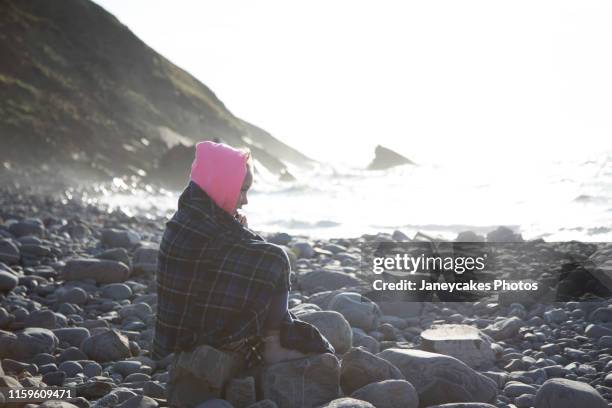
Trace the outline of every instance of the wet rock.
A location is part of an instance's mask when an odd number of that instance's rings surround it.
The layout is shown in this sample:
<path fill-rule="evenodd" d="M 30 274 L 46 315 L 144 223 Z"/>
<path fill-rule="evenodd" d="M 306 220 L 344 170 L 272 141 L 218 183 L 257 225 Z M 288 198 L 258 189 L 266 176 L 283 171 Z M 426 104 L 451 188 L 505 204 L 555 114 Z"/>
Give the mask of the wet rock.
<path fill-rule="evenodd" d="M 300 316 L 300 319 L 313 325 L 327 338 L 334 348 L 337 353 L 342 354 L 349 350 L 352 345 L 352 331 L 350 326 L 346 319 L 340 313 L 333 311 L 319 311 L 304 314 Z"/>
<path fill-rule="evenodd" d="M 95 256 L 97 259 L 106 260 L 110 260 L 120 262 L 130 267 L 131 265 L 131 260 L 129 255 L 126 249 L 122 248 L 113 248 L 105 251 Z"/>
<path fill-rule="evenodd" d="M 429 329 L 421 333 L 421 349 L 432 352 L 452 356 L 462 361 L 472 368 L 488 369 L 495 363 L 495 357 L 492 348 L 492 342 L 490 338 L 474 327 L 466 325 L 444 324 L 442 325 L 434 325 Z"/>
<path fill-rule="evenodd" d="M 49 386 L 62 386 L 65 378 L 66 378 L 66 373 L 62 371 L 52 371 L 54 372 L 49 372 L 43 375 L 42 380 L 43 382 Z"/>
<path fill-rule="evenodd" d="M 341 364 L 341 371 L 340 382 L 342 390 L 347 395 L 349 395 L 358 389 L 368 384 L 386 380 L 397 379 L 403 380 L 404 376 L 398 368 L 386 360 L 359 348 L 352 348 L 349 352 L 344 355 Z"/>
<path fill-rule="evenodd" d="M 494 381 L 475 371 L 464 363 L 452 357 L 419 350 L 395 349 L 391 348 L 377 354 L 398 367 L 407 380 L 413 385 L 419 394 L 420 403 L 425 406 L 451 402 L 490 402 L 494 400 L 497 394 L 497 386 Z"/>
<path fill-rule="evenodd" d="M 573 408 L 578 407 L 601 408 L 607 408 L 608 404 L 598 392 L 594 388 L 587 384 L 581 382 L 558 378 L 548 380 L 541 386 L 536 395 L 535 402 L 535 408 Z"/>
<path fill-rule="evenodd" d="M 61 274 L 61 278 L 68 281 L 77 280 L 86 280 L 91 279 L 98 283 L 115 283 L 125 281 L 129 275 L 129 269 L 125 264 L 115 261 L 81 258 L 68 261 Z"/>
<path fill-rule="evenodd" d="M 115 330 L 108 330 L 91 336 L 84 340 L 80 347 L 81 350 L 91 359 L 100 362 L 117 361 L 131 356 L 128 339 L 117 331 Z"/>
<path fill-rule="evenodd" d="M 368 402 L 377 408 L 419 408 L 419 403 L 418 394 L 414 387 L 408 382 L 404 380 L 386 380 L 386 381 L 371 383 L 360 388 L 351 394 L 351 397 Z"/>
<path fill-rule="evenodd" d="M 259 383 L 261 388 L 261 398 L 275 401 L 279 408 L 308 407 L 314 407 L 336 398 L 339 394 L 340 365 L 338 359 L 332 354 L 326 353 L 304 359 L 289 361 L 265 367 L 261 370 Z"/>
<path fill-rule="evenodd" d="M 292 245 L 291 248 L 295 253 L 298 258 L 312 258 L 315 254 L 314 250 L 311 244 L 307 242 L 303 241 L 299 242 L 297 242 Z"/>

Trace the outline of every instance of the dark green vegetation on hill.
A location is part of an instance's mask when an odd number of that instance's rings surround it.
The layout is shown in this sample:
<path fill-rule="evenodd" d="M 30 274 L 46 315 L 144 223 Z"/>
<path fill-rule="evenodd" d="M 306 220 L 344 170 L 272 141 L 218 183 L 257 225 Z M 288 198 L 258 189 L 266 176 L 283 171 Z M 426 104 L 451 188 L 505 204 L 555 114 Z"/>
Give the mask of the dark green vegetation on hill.
<path fill-rule="evenodd" d="M 99 6 L 87 0 L 3 0 L 0 4 L 0 168 L 39 168 L 38 163 L 48 163 L 51 169 L 65 167 L 86 175 L 107 177 L 120 174 L 161 173 L 154 167 L 172 144 L 217 138 L 234 146 L 248 146 L 263 165 L 279 175 L 284 169 L 283 161 L 305 166 L 312 161 L 264 131 L 234 116 L 209 88 L 150 48 L 114 17 Z"/>

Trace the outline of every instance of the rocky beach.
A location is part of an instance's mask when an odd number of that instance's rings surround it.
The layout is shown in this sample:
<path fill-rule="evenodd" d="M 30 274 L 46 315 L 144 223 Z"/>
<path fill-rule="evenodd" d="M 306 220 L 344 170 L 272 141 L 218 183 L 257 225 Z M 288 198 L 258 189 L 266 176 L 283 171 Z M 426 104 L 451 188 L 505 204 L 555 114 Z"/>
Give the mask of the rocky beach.
<path fill-rule="evenodd" d="M 292 262 L 291 312 L 314 325 L 332 342 L 337 354 L 323 354 L 234 374 L 224 366 L 224 354 L 212 348 L 203 350 L 190 365 L 215 397 L 200 407 L 382 407 L 509 408 L 612 407 L 612 306 L 606 288 L 595 279 L 593 270 L 573 270 L 555 279 L 550 272 L 527 276 L 535 260 L 512 258 L 510 276 L 537 280 L 544 289 L 526 296 L 511 291 L 470 301 L 441 301 L 438 295 L 419 301 L 370 300 L 362 296 L 369 291 L 372 277 L 360 267 L 363 246 L 378 242 L 400 242 L 409 239 L 401 231 L 351 238 L 321 240 L 279 232 L 266 235 L 268 240 L 284 247 Z M 83 202 L 83 193 L 72 189 L 70 195 L 48 195 L 7 184 L 0 192 L 0 388 L 65 386 L 74 389 L 77 397 L 59 402 L 32 403 L 4 402 L 4 406 L 49 407 L 165 407 L 170 356 L 159 362 L 149 358 L 156 308 L 155 273 L 158 247 L 167 218 L 148 214 L 131 215 Z M 608 269 L 612 245 L 573 242 L 558 244 L 572 249 L 574 257 Z M 580 298 L 564 301 L 561 288 L 580 282 L 586 287 Z M 502 227 L 488 235 L 489 240 L 513 239 L 512 233 Z M 541 241 L 533 241 L 534 254 L 552 250 Z"/>

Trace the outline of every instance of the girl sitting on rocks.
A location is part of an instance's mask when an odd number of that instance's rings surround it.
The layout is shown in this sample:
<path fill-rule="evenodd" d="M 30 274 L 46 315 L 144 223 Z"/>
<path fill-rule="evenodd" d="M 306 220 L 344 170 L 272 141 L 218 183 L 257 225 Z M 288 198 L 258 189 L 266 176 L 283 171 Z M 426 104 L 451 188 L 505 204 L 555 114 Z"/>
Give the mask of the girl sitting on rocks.
<path fill-rule="evenodd" d="M 195 361 L 190 354 L 202 346 L 239 356 L 247 369 L 260 363 L 270 364 L 303 357 L 310 352 L 334 352 L 333 348 L 314 326 L 296 319 L 288 310 L 288 301 L 290 264 L 287 255 L 282 248 L 266 241 L 248 228 L 246 218 L 236 211 L 248 202 L 247 193 L 253 182 L 253 175 L 250 154 L 223 144 L 206 141 L 197 144 L 189 184 L 179 198 L 178 209 L 166 226 L 159 253 L 157 283 L 158 300 L 155 335 L 152 351 L 153 358 L 162 359 L 174 351 L 176 361 Z M 171 372 L 170 384 L 180 382 Z"/>

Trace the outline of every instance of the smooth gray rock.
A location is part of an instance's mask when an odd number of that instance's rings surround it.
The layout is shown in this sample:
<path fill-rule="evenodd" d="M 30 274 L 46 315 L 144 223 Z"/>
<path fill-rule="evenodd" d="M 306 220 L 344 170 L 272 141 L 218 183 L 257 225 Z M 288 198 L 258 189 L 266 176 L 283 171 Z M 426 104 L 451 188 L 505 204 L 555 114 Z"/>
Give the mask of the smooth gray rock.
<path fill-rule="evenodd" d="M 68 328 L 61 328 L 53 330 L 53 332 L 61 343 L 66 343 L 72 346 L 79 347 L 83 340 L 90 336 L 90 332 L 87 328 L 81 327 L 70 327 Z"/>
<path fill-rule="evenodd" d="M 556 378 L 548 380 L 541 386 L 536 395 L 535 402 L 535 408 L 575 408 L 579 407 L 600 408 L 607 408 L 608 404 L 600 394 L 594 388 L 587 384 L 580 382 L 567 379 Z"/>
<path fill-rule="evenodd" d="M 121 248 L 130 249 L 141 241 L 140 235 L 133 231 L 126 230 L 122 230 L 110 228 L 106 228 L 101 230 L 101 244 L 108 248 L 115 248 L 119 247 Z"/>
<path fill-rule="evenodd" d="M 351 394 L 351 397 L 361 400 L 369 402 L 377 408 L 419 408 L 419 402 L 418 393 L 412 384 L 404 380 L 387 380 L 381 382 L 371 383 L 357 390 Z"/>
<path fill-rule="evenodd" d="M 39 405 L 38 404 L 38 408 L 78 408 L 78 406 L 66 401 L 52 400 L 50 401 L 46 401 Z"/>
<path fill-rule="evenodd" d="M 55 292 L 58 294 L 58 298 L 59 302 L 66 303 L 70 303 L 80 305 L 87 303 L 89 296 L 87 292 L 83 288 L 77 287 L 70 288 L 62 288 Z"/>
<path fill-rule="evenodd" d="M 21 255 L 20 256 L 20 251 L 17 245 L 9 239 L 3 238 L 0 241 L 0 262 L 3 262 L 9 265 L 11 265 L 19 263 Z"/>
<path fill-rule="evenodd" d="M 36 310 L 30 313 L 28 317 L 25 319 L 24 323 L 26 327 L 37 327 L 44 328 L 52 330 L 58 328 L 58 320 L 54 312 L 50 310 L 46 309 L 47 310 Z"/>
<path fill-rule="evenodd" d="M 133 294 L 132 289 L 127 285 L 123 283 L 115 283 L 106 285 L 102 288 L 101 292 L 101 296 L 105 298 L 109 298 L 115 300 L 120 300 L 129 299 Z"/>
<path fill-rule="evenodd" d="M 334 311 L 318 311 L 301 315 L 300 319 L 313 325 L 327 338 L 334 348 L 336 353 L 342 354 L 349 350 L 352 345 L 352 332 L 350 324 L 347 321 L 342 314 Z"/>
<path fill-rule="evenodd" d="M 386 360 L 359 348 L 353 348 L 344 355 L 341 364 L 340 384 L 344 394 L 349 395 L 358 389 L 368 384 L 387 380 L 396 379 L 403 380 L 405 377 L 398 368 Z"/>
<path fill-rule="evenodd" d="M 95 334 L 85 339 L 80 346 L 80 348 L 89 358 L 98 362 L 104 362 L 121 360 L 131 356 L 129 345 L 129 341 L 127 337 L 115 330 L 107 330 L 101 333 Z"/>
<path fill-rule="evenodd" d="M 328 309 L 341 313 L 346 319 L 352 327 L 356 327 L 368 331 L 378 327 L 381 315 L 380 309 L 377 304 L 357 293 L 351 292 L 346 292 L 335 295 L 329 303 Z"/>
<path fill-rule="evenodd" d="M 0 330 L 0 358 L 10 358 L 22 361 L 28 360 L 38 354 L 45 353 L 53 354 L 59 343 L 58 339 L 50 330 L 43 328 L 26 328 L 15 333 L 3 331 Z"/>
<path fill-rule="evenodd" d="M 327 402 L 339 396 L 340 365 L 338 360 L 333 354 L 325 353 L 304 359 L 294 360 L 276 364 L 262 368 L 259 381 L 261 389 L 261 398 L 275 401 L 279 408 L 314 407 Z"/>
<path fill-rule="evenodd" d="M 120 262 L 105 260 L 83 258 L 81 259 L 74 259 L 67 262 L 61 274 L 61 278 L 66 281 L 79 280 L 86 280 L 91 279 L 98 283 L 115 283 L 125 281 L 129 275 L 129 267 Z"/>
<path fill-rule="evenodd" d="M 497 394 L 497 384 L 489 378 L 475 371 L 464 363 L 452 357 L 419 350 L 400 349 L 392 348 L 377 354 L 398 367 L 405 377 L 415 388 L 419 394 L 420 403 L 425 406 L 453 402 L 493 402 Z"/>
<path fill-rule="evenodd" d="M 513 337 L 517 334 L 519 329 L 525 325 L 525 322 L 521 319 L 515 316 L 510 318 L 496 322 L 490 325 L 486 328 L 482 330 L 483 333 L 491 337 L 497 341 L 507 339 Z"/>
<path fill-rule="evenodd" d="M 17 276 L 11 273 L 6 271 L 0 270 L 0 293 L 5 293 L 9 292 L 15 288 L 18 284 L 19 280 Z"/>
<path fill-rule="evenodd" d="M 158 254 L 159 252 L 158 248 L 152 247 L 141 247 L 136 250 L 134 254 L 133 263 L 133 268 L 135 273 L 153 273 L 156 271 L 157 267 Z"/>

